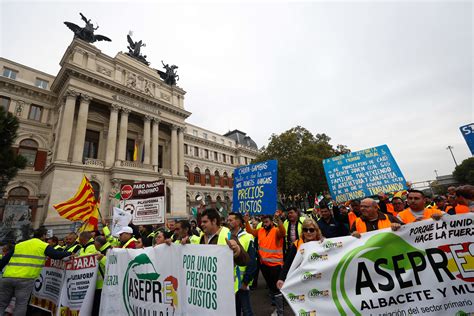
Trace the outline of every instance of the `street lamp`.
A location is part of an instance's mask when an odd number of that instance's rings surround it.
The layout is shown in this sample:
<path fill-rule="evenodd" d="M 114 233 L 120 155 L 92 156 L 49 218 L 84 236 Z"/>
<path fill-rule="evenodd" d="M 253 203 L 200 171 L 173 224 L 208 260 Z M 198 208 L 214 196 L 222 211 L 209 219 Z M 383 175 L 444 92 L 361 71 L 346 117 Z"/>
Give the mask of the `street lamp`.
<path fill-rule="evenodd" d="M 456 166 L 457 167 L 458 165 L 455 158 L 453 153 L 452 150 L 454 147 L 450 145 L 445 149 L 449 150 L 451 154 L 453 159 Z"/>
<path fill-rule="evenodd" d="M 436 169 L 435 168 L 434 172 L 436 176 L 436 178 L 438 178 L 438 174 Z"/>

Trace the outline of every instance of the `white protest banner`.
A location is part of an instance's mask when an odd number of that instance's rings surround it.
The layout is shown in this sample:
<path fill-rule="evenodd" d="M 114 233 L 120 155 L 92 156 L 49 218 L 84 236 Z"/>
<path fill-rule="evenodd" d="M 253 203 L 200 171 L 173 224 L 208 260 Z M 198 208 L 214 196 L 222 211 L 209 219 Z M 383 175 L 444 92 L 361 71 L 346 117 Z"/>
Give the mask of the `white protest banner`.
<path fill-rule="evenodd" d="M 107 257 L 106 275 L 102 292 L 100 315 L 219 315 L 225 315 L 235 310 L 233 283 L 233 258 L 232 253 L 228 247 L 213 245 L 163 245 L 155 247 L 149 247 L 142 249 L 114 249 L 108 252 Z"/>
<path fill-rule="evenodd" d="M 282 291 L 294 312 L 299 316 L 314 315 L 465 315 L 474 311 L 474 213 L 455 216 L 446 215 L 439 221 L 428 220 L 406 225 L 396 232 L 387 229 L 366 233 L 359 239 L 351 236 L 325 240 L 321 242 L 308 242 L 301 246 L 295 258 Z"/>
<path fill-rule="evenodd" d="M 132 219 L 132 217 L 131 213 L 125 211 L 119 208 L 114 207 L 113 210 L 112 230 L 112 234 L 114 237 L 118 237 L 118 233 L 122 227 L 127 227 Z"/>
<path fill-rule="evenodd" d="M 30 301 L 30 305 L 49 311 L 54 315 L 57 310 L 65 273 L 65 261 L 61 260 L 55 260 L 48 258 L 45 263 L 45 265 L 39 276 L 35 281 Z"/>
<path fill-rule="evenodd" d="M 165 203 L 165 184 L 164 180 L 157 180 L 159 181 L 143 182 L 138 182 L 131 184 L 123 184 L 121 187 L 121 198 L 120 205 L 123 210 L 132 214 L 133 218 L 133 224 L 138 225 L 157 224 L 164 223 Z"/>
<path fill-rule="evenodd" d="M 90 256 L 76 257 L 68 261 L 47 259 L 44 267 L 40 275 L 35 281 L 35 285 L 31 297 L 30 304 L 39 308 L 50 311 L 53 315 L 90 315 L 93 303 L 97 273 L 97 262 L 95 254 Z"/>

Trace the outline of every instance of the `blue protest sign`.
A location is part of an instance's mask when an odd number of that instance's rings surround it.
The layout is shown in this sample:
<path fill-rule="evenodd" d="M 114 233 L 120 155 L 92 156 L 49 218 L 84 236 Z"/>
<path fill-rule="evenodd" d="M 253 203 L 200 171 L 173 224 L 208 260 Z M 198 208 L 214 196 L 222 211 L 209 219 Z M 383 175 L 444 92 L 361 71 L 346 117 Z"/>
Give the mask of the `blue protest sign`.
<path fill-rule="evenodd" d="M 463 135 L 468 146 L 471 152 L 471 155 L 474 155 L 474 123 L 470 123 L 472 124 L 465 125 L 460 127 L 460 130 Z"/>
<path fill-rule="evenodd" d="M 380 192 L 388 193 L 407 189 L 405 179 L 389 150 L 387 145 L 380 146 L 346 154 L 323 160 L 323 164 L 328 184 L 332 198 L 338 202 L 342 202 L 350 200 L 362 198 L 378 194 Z"/>
<path fill-rule="evenodd" d="M 243 213 L 248 212 L 253 215 L 270 214 L 274 214 L 277 207 L 277 160 L 271 160 L 236 168 L 234 172 L 233 199 L 233 211 Z"/>

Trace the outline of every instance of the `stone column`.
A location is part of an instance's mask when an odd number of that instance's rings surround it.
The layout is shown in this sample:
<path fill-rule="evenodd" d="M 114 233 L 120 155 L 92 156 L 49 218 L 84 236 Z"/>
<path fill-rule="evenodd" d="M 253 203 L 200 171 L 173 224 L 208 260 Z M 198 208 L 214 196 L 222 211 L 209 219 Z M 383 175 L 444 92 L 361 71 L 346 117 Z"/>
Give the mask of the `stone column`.
<path fill-rule="evenodd" d="M 78 163 L 82 163 L 83 154 L 85 138 L 86 130 L 87 126 L 88 112 L 89 105 L 92 98 L 86 94 L 81 94 L 80 98 L 81 98 L 80 106 L 77 120 L 76 129 L 76 133 L 74 142 L 73 153 L 73 162 Z"/>
<path fill-rule="evenodd" d="M 118 112 L 119 108 L 117 104 L 112 104 L 110 107 L 110 113 L 108 133 L 107 141 L 106 158 L 105 163 L 106 167 L 110 167 L 114 165 L 116 154 L 116 148 L 117 130 L 118 116 Z"/>
<path fill-rule="evenodd" d="M 171 125 L 171 169 L 172 175 L 176 175 L 178 170 L 177 165 L 178 167 L 178 141 L 177 132 L 178 126 L 174 125 Z"/>
<path fill-rule="evenodd" d="M 120 160 L 125 160 L 126 158 L 126 144 L 127 140 L 128 124 L 128 118 L 130 110 L 126 108 L 122 108 L 121 114 L 120 125 L 119 141 L 118 148 L 118 155 L 117 159 Z"/>
<path fill-rule="evenodd" d="M 66 100 L 63 106 L 62 120 L 61 125 L 61 129 L 58 134 L 58 145 L 57 160 L 62 161 L 68 161 L 69 150 L 71 141 L 72 130 L 74 115 L 76 99 L 79 93 L 71 89 L 66 92 Z"/>
<path fill-rule="evenodd" d="M 152 164 L 155 171 L 158 171 L 159 157 L 158 158 L 159 150 L 159 119 L 155 118 L 153 119 L 152 130 L 152 146 L 151 150 Z"/>
<path fill-rule="evenodd" d="M 179 151 L 178 160 L 178 173 L 180 176 L 184 176 L 184 127 L 180 127 L 178 131 L 178 153 Z"/>
<path fill-rule="evenodd" d="M 150 165 L 150 122 L 152 118 L 152 117 L 146 115 L 144 119 L 144 134 L 143 132 L 144 138 L 144 144 L 143 148 L 144 152 L 144 159 L 143 163 L 148 165 L 149 163 Z"/>

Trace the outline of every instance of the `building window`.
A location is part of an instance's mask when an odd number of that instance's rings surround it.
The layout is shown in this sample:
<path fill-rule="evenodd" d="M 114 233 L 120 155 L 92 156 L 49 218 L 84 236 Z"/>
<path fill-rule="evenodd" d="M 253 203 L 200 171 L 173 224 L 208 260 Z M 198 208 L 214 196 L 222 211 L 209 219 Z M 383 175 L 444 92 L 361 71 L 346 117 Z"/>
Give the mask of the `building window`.
<path fill-rule="evenodd" d="M 185 175 L 188 183 L 190 182 L 189 177 L 189 167 L 185 165 L 184 170 Z"/>
<path fill-rule="evenodd" d="M 127 137 L 126 150 L 126 160 L 129 161 L 134 161 L 135 144 L 135 140 L 133 139 L 128 139 Z"/>
<path fill-rule="evenodd" d="M 11 99 L 9 97 L 1 96 L 0 97 L 0 107 L 1 107 L 6 111 L 4 112 L 8 112 L 10 104 Z"/>
<path fill-rule="evenodd" d="M 26 139 L 20 142 L 20 144 L 18 154 L 26 158 L 27 162 L 27 166 L 33 167 L 35 164 L 38 148 L 38 143 L 35 141 L 31 139 Z"/>
<path fill-rule="evenodd" d="M 42 107 L 35 105 L 31 105 L 30 108 L 28 119 L 36 121 L 40 121 L 41 120 L 42 108 Z"/>
<path fill-rule="evenodd" d="M 97 159 L 98 157 L 98 149 L 100 136 L 100 132 L 90 130 L 86 130 L 86 131 L 83 154 L 83 158 L 88 158 Z"/>
<path fill-rule="evenodd" d="M 212 136 L 212 139 L 215 143 L 217 139 L 216 140 L 216 136 Z"/>
<path fill-rule="evenodd" d="M 4 68 L 3 75 L 5 77 L 15 80 L 17 75 L 18 71 L 13 70 L 8 68 Z"/>
<path fill-rule="evenodd" d="M 223 186 L 228 186 L 228 176 L 226 172 L 224 172 L 223 175 Z"/>
<path fill-rule="evenodd" d="M 230 162 L 233 166 L 234 162 L 234 157 L 232 156 L 230 156 Z"/>
<path fill-rule="evenodd" d="M 209 150 L 207 149 L 205 149 L 204 152 L 205 159 L 209 159 Z"/>
<path fill-rule="evenodd" d="M 43 79 L 36 78 L 35 86 L 43 89 L 47 89 L 48 85 L 48 81 L 42 80 Z"/>
<path fill-rule="evenodd" d="M 214 152 L 214 160 L 217 161 L 218 159 L 218 153 L 216 152 Z"/>
<path fill-rule="evenodd" d="M 224 154 L 222 155 L 223 159 L 223 162 L 226 163 L 227 162 L 226 159 L 226 154 Z"/>
<path fill-rule="evenodd" d="M 158 147 L 158 168 L 163 168 L 163 147 L 164 146 L 160 145 Z"/>
<path fill-rule="evenodd" d="M 198 131 L 197 130 L 193 130 L 193 135 L 197 137 L 198 135 Z"/>
<path fill-rule="evenodd" d="M 210 175 L 211 177 L 210 171 L 211 170 L 207 169 L 205 171 L 205 184 L 208 185 L 206 184 L 211 184 L 211 180 Z"/>
<path fill-rule="evenodd" d="M 16 187 L 12 189 L 11 189 L 8 194 L 8 199 L 7 204 L 12 205 L 26 205 L 28 204 L 29 190 L 23 187 Z"/>
<path fill-rule="evenodd" d="M 203 138 L 207 140 L 208 138 L 208 134 L 207 133 L 203 133 Z"/>
<path fill-rule="evenodd" d="M 196 145 L 194 148 L 194 155 L 195 157 L 199 157 L 199 149 Z"/>
<path fill-rule="evenodd" d="M 218 171 L 215 171 L 214 178 L 215 176 L 215 184 L 216 186 L 220 185 L 220 175 Z"/>
<path fill-rule="evenodd" d="M 194 170 L 194 183 L 197 184 L 201 182 L 201 178 L 200 169 L 196 167 Z"/>
<path fill-rule="evenodd" d="M 188 154 L 188 145 L 186 144 L 184 144 L 184 153 L 187 154 Z"/>

